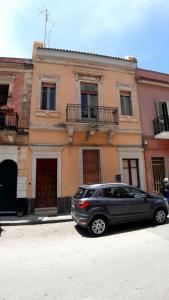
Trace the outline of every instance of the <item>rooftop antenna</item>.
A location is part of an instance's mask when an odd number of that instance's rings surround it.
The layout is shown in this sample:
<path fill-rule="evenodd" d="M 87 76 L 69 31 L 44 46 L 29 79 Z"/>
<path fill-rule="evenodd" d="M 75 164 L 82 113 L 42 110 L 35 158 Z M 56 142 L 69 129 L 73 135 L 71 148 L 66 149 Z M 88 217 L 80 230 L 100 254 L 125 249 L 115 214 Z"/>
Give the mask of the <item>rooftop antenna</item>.
<path fill-rule="evenodd" d="M 46 43 L 47 33 L 47 25 L 49 18 L 49 14 L 48 10 L 44 5 L 42 9 L 41 8 L 39 14 L 46 16 L 45 17 L 45 21 L 44 36 L 44 47 L 46 47 Z"/>
<path fill-rule="evenodd" d="M 44 32 L 44 47 L 48 46 L 49 48 L 50 41 L 51 39 L 52 27 L 54 27 L 54 20 L 52 20 L 52 19 L 47 8 L 44 6 L 43 5 L 42 9 L 39 10 L 39 14 L 44 16 L 45 17 L 44 20 L 45 25 Z"/>
<path fill-rule="evenodd" d="M 51 33 L 51 28 L 49 32 L 48 43 L 48 49 L 50 47 L 50 43 Z"/>

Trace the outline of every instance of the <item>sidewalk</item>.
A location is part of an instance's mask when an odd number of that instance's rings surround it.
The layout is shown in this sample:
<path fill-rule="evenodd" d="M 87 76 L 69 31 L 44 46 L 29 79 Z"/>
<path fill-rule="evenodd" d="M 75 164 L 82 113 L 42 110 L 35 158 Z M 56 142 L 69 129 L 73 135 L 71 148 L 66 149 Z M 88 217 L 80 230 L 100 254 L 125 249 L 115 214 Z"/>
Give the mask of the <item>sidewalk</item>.
<path fill-rule="evenodd" d="M 73 221 L 71 215 L 66 215 L 48 216 L 43 216 L 31 215 L 27 215 L 22 217 L 12 216 L 0 216 L 0 226 L 8 226 L 27 225 L 40 224 L 51 223 L 66 222 Z"/>

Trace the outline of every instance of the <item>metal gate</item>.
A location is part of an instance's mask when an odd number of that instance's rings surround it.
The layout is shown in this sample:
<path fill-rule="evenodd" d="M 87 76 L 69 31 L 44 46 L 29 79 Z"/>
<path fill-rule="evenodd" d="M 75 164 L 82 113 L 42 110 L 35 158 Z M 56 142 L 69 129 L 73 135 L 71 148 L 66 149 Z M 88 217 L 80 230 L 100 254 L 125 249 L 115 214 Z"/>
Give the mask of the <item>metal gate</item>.
<path fill-rule="evenodd" d="M 17 165 L 14 161 L 10 160 L 4 160 L 4 161 L 0 163 L 0 212 L 15 212 L 16 210 L 17 203 L 16 203 L 17 183 Z"/>
<path fill-rule="evenodd" d="M 154 191 L 159 192 L 160 192 L 161 186 L 162 183 L 165 176 L 164 163 L 164 158 L 162 157 L 152 157 L 152 163 L 153 179 Z"/>

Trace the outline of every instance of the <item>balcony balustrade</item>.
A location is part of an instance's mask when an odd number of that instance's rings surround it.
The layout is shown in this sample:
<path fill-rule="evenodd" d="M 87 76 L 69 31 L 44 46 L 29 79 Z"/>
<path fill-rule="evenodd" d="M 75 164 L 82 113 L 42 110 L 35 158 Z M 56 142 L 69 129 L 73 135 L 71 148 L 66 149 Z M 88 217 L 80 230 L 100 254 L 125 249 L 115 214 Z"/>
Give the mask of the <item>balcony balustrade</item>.
<path fill-rule="evenodd" d="M 13 130 L 18 131 L 18 122 L 19 118 L 17 113 L 15 112 L 6 112 L 6 111 L 4 112 L 0 111 L 0 130 Z"/>
<path fill-rule="evenodd" d="M 119 123 L 118 108 L 114 107 L 96 106 L 86 106 L 78 104 L 68 104 L 66 110 L 66 120 L 67 122 L 76 123 L 90 123 L 88 124 L 94 123 L 100 125 L 104 124 L 111 125 L 118 125 Z"/>

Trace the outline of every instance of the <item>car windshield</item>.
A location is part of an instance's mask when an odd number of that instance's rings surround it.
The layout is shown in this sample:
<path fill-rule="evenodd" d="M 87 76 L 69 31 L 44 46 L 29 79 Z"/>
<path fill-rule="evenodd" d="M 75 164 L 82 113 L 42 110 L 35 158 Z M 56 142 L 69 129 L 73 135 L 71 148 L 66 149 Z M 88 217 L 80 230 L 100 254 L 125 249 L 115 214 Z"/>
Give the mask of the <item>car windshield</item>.
<path fill-rule="evenodd" d="M 91 189 L 87 189 L 83 188 L 80 187 L 77 191 L 74 196 L 75 199 L 88 198 L 92 197 L 94 195 L 95 191 L 96 190 Z"/>

